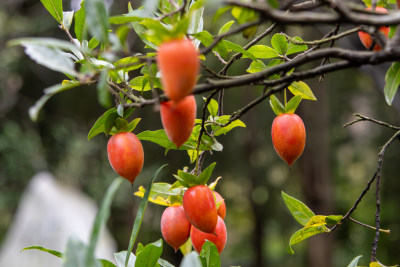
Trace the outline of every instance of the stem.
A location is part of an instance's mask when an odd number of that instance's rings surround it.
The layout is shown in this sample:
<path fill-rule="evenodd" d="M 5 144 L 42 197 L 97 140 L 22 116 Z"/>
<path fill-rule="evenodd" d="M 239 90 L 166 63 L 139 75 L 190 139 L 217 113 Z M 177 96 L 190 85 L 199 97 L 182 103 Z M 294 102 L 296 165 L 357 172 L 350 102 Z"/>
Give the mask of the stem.
<path fill-rule="evenodd" d="M 357 224 L 370 229 L 375 230 L 376 230 L 376 228 L 372 226 L 365 224 L 356 220 L 351 217 L 348 217 L 349 220 Z M 379 229 L 379 231 L 383 233 L 390 234 L 390 230 L 383 229 Z"/>

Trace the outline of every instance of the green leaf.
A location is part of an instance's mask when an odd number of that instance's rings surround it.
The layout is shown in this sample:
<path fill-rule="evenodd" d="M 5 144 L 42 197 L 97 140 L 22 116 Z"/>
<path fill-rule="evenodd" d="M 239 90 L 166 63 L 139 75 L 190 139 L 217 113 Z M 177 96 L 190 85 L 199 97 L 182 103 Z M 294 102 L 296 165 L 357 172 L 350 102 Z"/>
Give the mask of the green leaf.
<path fill-rule="evenodd" d="M 309 221 L 315 214 L 302 202 L 288 195 L 282 191 L 282 197 L 285 203 L 285 204 L 291 213 L 294 218 L 302 225 L 305 226 Z"/>
<path fill-rule="evenodd" d="M 291 114 L 295 113 L 295 111 L 300 103 L 302 99 L 302 96 L 300 95 L 296 95 L 289 101 L 285 107 L 285 113 L 289 113 Z"/>
<path fill-rule="evenodd" d="M 207 240 L 203 245 L 200 254 L 200 259 L 203 265 L 203 267 L 219 267 L 221 266 L 221 262 L 218 250 L 215 244 L 210 241 Z"/>
<path fill-rule="evenodd" d="M 298 95 L 302 96 L 303 99 L 316 100 L 316 99 L 313 93 L 307 84 L 301 81 L 300 82 L 294 81 L 288 88 L 292 93 L 294 96 Z"/>
<path fill-rule="evenodd" d="M 54 85 L 45 89 L 44 91 L 45 95 L 42 96 L 35 104 L 35 105 L 30 108 L 29 109 L 29 115 L 32 121 L 37 121 L 39 114 L 40 111 L 44 105 L 53 95 L 79 86 L 81 84 L 78 82 L 74 82 L 70 81 L 68 82 L 64 82 L 61 84 Z"/>
<path fill-rule="evenodd" d="M 213 39 L 213 36 L 207 31 L 203 31 L 196 33 L 192 34 L 192 36 L 199 40 L 204 46 L 208 46 L 212 43 Z"/>
<path fill-rule="evenodd" d="M 79 51 L 79 47 L 70 42 L 65 41 L 53 38 L 45 38 L 39 37 L 41 38 L 31 37 L 25 37 L 27 38 L 22 38 L 14 39 L 8 42 L 9 47 L 10 46 L 19 45 L 25 46 L 29 45 L 33 45 L 51 48 L 55 48 L 63 50 L 73 51 L 74 49 L 78 49 Z"/>
<path fill-rule="evenodd" d="M 199 256 L 196 252 L 192 251 L 192 252 L 186 255 L 185 256 L 181 262 L 180 267 L 203 267 L 201 262 L 199 258 Z"/>
<path fill-rule="evenodd" d="M 132 251 L 142 222 L 144 213 L 146 209 L 147 204 L 151 189 L 154 181 L 163 168 L 168 165 L 165 164 L 158 168 L 151 178 L 147 187 L 148 189 L 145 193 L 140 203 L 139 207 L 134 223 L 127 252 L 127 253 L 125 261 L 125 265 L 127 265 L 129 261 L 130 255 Z"/>
<path fill-rule="evenodd" d="M 69 31 L 70 28 L 73 20 L 74 15 L 74 11 L 67 11 L 63 12 L 63 20 L 62 24 L 65 29 Z"/>
<path fill-rule="evenodd" d="M 83 34 L 85 22 L 86 15 L 85 6 L 85 0 L 83 0 L 80 5 L 80 9 L 76 12 L 74 18 L 75 20 L 74 29 L 76 37 L 81 43 L 83 39 Z"/>
<path fill-rule="evenodd" d="M 108 31 L 109 27 L 108 16 L 104 0 L 85 0 L 86 22 L 89 32 L 98 40 L 104 43 L 108 43 Z"/>
<path fill-rule="evenodd" d="M 275 33 L 271 39 L 271 44 L 272 46 L 279 54 L 284 55 L 286 54 L 288 47 L 288 43 L 286 39 L 286 37 L 279 33 L 276 34 Z"/>
<path fill-rule="evenodd" d="M 177 175 L 174 175 L 177 180 L 181 182 L 181 183 L 187 187 L 192 187 L 200 184 L 199 181 L 196 176 L 187 172 L 181 171 L 183 170 L 178 170 Z"/>
<path fill-rule="evenodd" d="M 296 44 L 289 42 L 287 49 L 286 55 L 290 55 L 296 53 L 306 51 L 308 48 L 309 47 L 305 44 L 301 44 L 303 45 Z M 299 37 L 294 37 L 293 39 L 299 42 L 303 42 L 303 40 Z"/>
<path fill-rule="evenodd" d="M 133 25 L 132 26 L 139 37 L 145 44 L 152 48 L 156 50 L 158 49 L 157 45 L 148 40 L 145 35 L 145 32 L 147 32 L 147 28 L 140 24 L 140 21 L 138 22 L 135 21 L 131 23 Z M 128 6 L 130 16 L 135 16 L 145 18 L 151 17 L 146 10 L 142 9 L 137 9 L 133 10 L 130 4 L 130 2 Z"/>
<path fill-rule="evenodd" d="M 123 70 L 126 72 L 134 70 L 139 68 L 146 64 L 144 63 L 142 63 L 138 57 L 132 56 L 130 57 L 123 58 L 114 63 L 115 68 L 118 70 Z"/>
<path fill-rule="evenodd" d="M 224 25 L 223 25 L 219 31 L 218 35 L 224 34 L 224 33 L 228 32 L 230 28 L 234 22 L 233 20 L 228 22 Z"/>
<path fill-rule="evenodd" d="M 223 40 L 222 42 L 223 46 L 232 51 L 238 52 L 253 60 L 256 60 L 256 57 L 249 51 L 242 48 L 242 46 L 236 44 L 226 40 Z"/>
<path fill-rule="evenodd" d="M 330 215 L 325 218 L 327 219 L 325 219 L 327 224 L 332 225 L 339 223 L 342 220 L 343 216 L 341 215 Z"/>
<path fill-rule="evenodd" d="M 135 90 L 140 91 L 142 92 L 151 90 L 150 84 L 146 81 L 148 80 L 143 76 L 140 76 L 136 77 L 129 82 L 130 87 Z"/>
<path fill-rule="evenodd" d="M 349 263 L 350 264 L 346 267 L 357 267 L 359 259 L 363 256 L 362 255 L 360 255 L 356 257 Z"/>
<path fill-rule="evenodd" d="M 385 99 L 389 106 L 390 105 L 391 105 L 396 94 L 398 90 L 398 88 L 400 84 L 400 62 L 394 62 L 388 70 L 385 77 L 385 84 L 384 91 Z"/>
<path fill-rule="evenodd" d="M 126 14 L 122 15 L 110 17 L 109 22 L 111 24 L 123 24 L 135 22 L 140 22 L 143 18 L 143 17 L 132 15 L 134 14 Z"/>
<path fill-rule="evenodd" d="M 122 251 L 118 253 L 114 253 L 114 257 L 117 263 L 117 266 L 120 267 L 125 267 L 125 261 L 127 253 L 127 251 Z M 130 253 L 129 262 L 128 261 L 127 267 L 133 267 L 135 266 L 136 256 L 132 253 Z"/>
<path fill-rule="evenodd" d="M 152 267 L 156 264 L 162 253 L 163 247 L 163 243 L 162 239 L 159 239 L 159 240 L 150 244 L 146 245 L 143 249 L 143 250 L 136 254 L 136 259 L 135 266 L 138 267 Z"/>
<path fill-rule="evenodd" d="M 40 0 L 44 6 L 53 17 L 61 24 L 62 24 L 63 18 L 63 11 L 62 0 Z"/>
<path fill-rule="evenodd" d="M 309 227 L 307 228 L 303 228 L 294 233 L 291 237 L 289 242 L 288 251 L 290 254 L 294 254 L 294 252 L 292 248 L 292 245 L 294 245 L 314 235 L 321 233 L 326 232 L 324 228 L 322 227 Z"/>
<path fill-rule="evenodd" d="M 210 178 L 214 169 L 216 165 L 215 161 L 214 163 L 211 164 L 205 169 L 203 171 L 198 177 L 199 184 L 206 184 Z"/>
<path fill-rule="evenodd" d="M 60 50 L 56 48 L 47 47 L 33 44 L 24 44 L 25 49 L 25 53 L 33 60 L 38 64 L 42 65 L 52 70 L 64 73 L 72 76 L 76 76 L 77 74 L 74 68 L 74 64 L 73 60 Z"/>
<path fill-rule="evenodd" d="M 209 112 L 212 117 L 216 117 L 218 113 L 218 102 L 216 100 L 212 99 L 211 99 L 207 107 L 207 108 Z"/>
<path fill-rule="evenodd" d="M 271 95 L 270 97 L 270 101 L 269 102 L 272 109 L 277 116 L 279 116 L 281 114 L 285 113 L 285 107 L 283 105 L 275 95 Z"/>
<path fill-rule="evenodd" d="M 141 118 L 137 118 L 133 120 L 128 124 L 127 132 L 132 132 L 136 127 L 141 120 Z"/>
<path fill-rule="evenodd" d="M 246 126 L 240 119 L 233 121 L 228 125 L 225 127 L 216 126 L 212 126 L 212 128 L 214 132 L 213 136 L 218 136 L 226 133 L 237 127 L 246 127 Z M 222 116 L 217 118 L 216 122 L 223 124 L 227 123 L 229 121 L 230 117 L 229 115 L 224 115 Z"/>
<path fill-rule="evenodd" d="M 255 45 L 246 50 L 249 52 L 253 55 L 258 59 L 265 59 L 277 57 L 280 57 L 279 53 L 274 49 L 270 47 L 263 45 Z M 245 58 L 248 57 L 244 55 L 243 57 Z"/>
<path fill-rule="evenodd" d="M 252 62 L 249 67 L 246 71 L 250 73 L 254 73 L 259 72 L 267 68 L 267 66 L 260 60 L 255 60 L 257 61 L 252 61 Z"/>
<path fill-rule="evenodd" d="M 389 39 L 393 38 L 395 34 L 397 29 L 397 25 L 391 25 L 389 29 L 388 37 Z"/>
<path fill-rule="evenodd" d="M 110 210 L 112 201 L 114 196 L 116 192 L 123 180 L 122 178 L 116 178 L 108 188 L 99 210 L 96 216 L 91 233 L 89 243 L 86 254 L 85 259 L 86 266 L 95 266 L 96 259 L 95 256 L 95 250 L 100 232 L 106 223 L 110 215 Z"/>
<path fill-rule="evenodd" d="M 31 247 L 27 247 L 20 251 L 22 252 L 27 250 L 31 250 L 33 249 L 43 251 L 53 255 L 57 257 L 62 258 L 63 256 L 64 255 L 60 252 L 53 250 L 51 250 L 41 246 L 29 246 Z"/>
<path fill-rule="evenodd" d="M 88 136 L 88 140 L 101 133 L 104 132 L 107 134 L 109 133 L 115 121 L 119 116 L 117 110 L 117 108 L 112 108 L 105 112 L 95 123 L 89 132 Z"/>

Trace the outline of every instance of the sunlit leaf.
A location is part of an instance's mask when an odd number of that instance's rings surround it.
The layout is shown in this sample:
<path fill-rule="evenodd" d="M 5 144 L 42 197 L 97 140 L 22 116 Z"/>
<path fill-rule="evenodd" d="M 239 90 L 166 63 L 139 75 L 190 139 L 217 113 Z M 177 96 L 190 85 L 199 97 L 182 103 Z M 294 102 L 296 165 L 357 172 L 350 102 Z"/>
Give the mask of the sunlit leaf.
<path fill-rule="evenodd" d="M 291 83 L 288 88 L 294 95 L 300 95 L 303 99 L 316 100 L 316 98 L 313 93 L 312 91 L 307 84 L 301 81 L 295 81 Z"/>
<path fill-rule="evenodd" d="M 138 267 L 154 267 L 160 257 L 163 249 L 163 243 L 162 239 L 159 239 L 158 241 L 148 244 L 144 247 L 142 251 L 136 254 L 136 259 L 135 266 Z"/>
<path fill-rule="evenodd" d="M 74 15 L 74 11 L 67 11 L 63 12 L 63 20 L 62 24 L 65 29 L 69 30 L 71 26 L 73 19 Z"/>
<path fill-rule="evenodd" d="M 287 49 L 286 55 L 290 55 L 296 53 L 306 51 L 308 48 L 309 47 L 305 44 L 301 44 L 303 45 L 296 44 L 289 42 Z M 294 37 L 293 39 L 299 42 L 303 42 L 303 40 L 299 37 Z"/>
<path fill-rule="evenodd" d="M 391 105 L 400 85 L 400 62 L 394 62 L 388 70 L 385 77 L 385 84 L 384 91 L 385 99 L 389 106 L 390 105 Z"/>
<path fill-rule="evenodd" d="M 84 27 L 85 23 L 86 16 L 85 5 L 85 0 L 83 0 L 80 5 L 80 9 L 76 12 L 74 17 L 75 19 L 74 28 L 75 34 L 77 39 L 82 42 L 83 38 Z"/>
<path fill-rule="evenodd" d="M 285 203 L 285 204 L 291 213 L 294 218 L 302 225 L 305 226 L 309 221 L 315 214 L 302 202 L 288 195 L 282 191 L 282 197 Z"/>
<path fill-rule="evenodd" d="M 230 21 L 223 25 L 219 31 L 218 35 L 224 34 L 224 33 L 228 32 L 230 28 L 234 22 L 233 20 L 231 21 Z"/>
<path fill-rule="evenodd" d="M 249 52 L 257 58 L 260 59 L 265 59 L 277 57 L 280 57 L 279 53 L 274 49 L 270 47 L 263 45 L 255 45 L 246 50 Z M 247 56 L 245 55 L 242 57 L 246 58 Z"/>
<path fill-rule="evenodd" d="M 61 24 L 62 24 L 63 18 L 63 11 L 62 0 L 40 0 L 44 6 L 53 17 Z"/>
<path fill-rule="evenodd" d="M 207 240 L 203 245 L 202 249 L 200 253 L 200 259 L 203 265 L 203 267 L 219 267 L 221 266 L 221 262 L 218 250 L 215 244 L 210 241 Z"/>
<path fill-rule="evenodd" d="M 288 43 L 286 39 L 286 37 L 279 33 L 275 33 L 271 39 L 271 44 L 272 46 L 279 54 L 284 55 L 286 54 L 288 47 Z"/>
<path fill-rule="evenodd" d="M 29 246 L 31 247 L 27 247 L 20 251 L 22 252 L 28 250 L 34 250 L 32 249 L 43 251 L 53 255 L 57 257 L 61 258 L 63 257 L 63 253 L 53 250 L 45 248 L 46 247 L 38 246 Z"/>
<path fill-rule="evenodd" d="M 310 227 L 306 228 L 303 228 L 294 233 L 291 237 L 289 243 L 288 250 L 290 254 L 294 254 L 294 252 L 292 248 L 292 246 L 310 237 L 320 233 L 326 232 L 326 230 L 322 227 Z"/>
<path fill-rule="evenodd" d="M 295 113 L 295 111 L 300 103 L 302 99 L 302 96 L 300 95 L 296 95 L 289 101 L 285 107 L 285 113 L 291 113 L 291 114 Z"/>
<path fill-rule="evenodd" d="M 252 61 L 252 62 L 249 67 L 246 71 L 250 73 L 254 73 L 259 72 L 263 70 L 268 67 L 260 60 L 255 60 L 257 61 Z"/>
<path fill-rule="evenodd" d="M 283 105 L 275 95 L 271 95 L 270 97 L 270 101 L 269 102 L 272 109 L 274 113 L 278 116 L 284 113 L 285 113 L 285 107 Z"/>

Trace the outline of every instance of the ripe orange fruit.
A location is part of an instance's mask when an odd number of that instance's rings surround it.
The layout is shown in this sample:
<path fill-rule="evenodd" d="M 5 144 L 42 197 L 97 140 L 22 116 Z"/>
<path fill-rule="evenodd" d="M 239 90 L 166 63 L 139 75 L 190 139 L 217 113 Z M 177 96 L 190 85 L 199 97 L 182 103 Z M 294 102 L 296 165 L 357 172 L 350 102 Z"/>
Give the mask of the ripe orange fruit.
<path fill-rule="evenodd" d="M 165 93 L 171 101 L 177 103 L 192 92 L 193 87 L 195 86 L 200 64 L 197 51 L 190 39 L 176 39 L 162 43 L 159 47 L 157 55 L 157 63 L 158 67 L 161 72 L 161 81 L 165 91 Z"/>
<path fill-rule="evenodd" d="M 183 197 L 183 206 L 187 217 L 191 224 L 203 232 L 210 233 L 215 233 L 215 229 L 217 225 L 218 215 L 216 205 L 213 194 L 210 188 L 204 185 L 197 185 L 186 190 Z"/>
<path fill-rule="evenodd" d="M 141 171 L 143 166 L 144 160 L 144 154 L 142 145 L 140 141 L 136 136 L 136 135 L 130 132 L 122 132 L 114 135 L 109 139 L 107 147 L 108 157 L 110 163 L 113 169 L 121 176 L 127 179 L 133 184 L 136 177 Z"/>
<path fill-rule="evenodd" d="M 273 145 L 278 155 L 290 166 L 292 165 L 294 161 L 298 159 L 304 150 L 306 138 L 306 133 L 304 124 L 302 120 L 298 115 L 294 114 L 281 114 L 274 119 L 272 126 L 271 132 Z"/>
<path fill-rule="evenodd" d="M 192 244 L 196 251 L 200 254 L 201 251 L 204 244 L 206 240 L 208 240 L 215 244 L 218 250 L 219 254 L 222 252 L 225 246 L 227 239 L 227 233 L 225 224 L 222 218 L 218 216 L 218 220 L 215 232 L 215 234 L 205 233 L 201 231 L 193 226 L 192 225 L 190 235 L 192 243 Z"/>
<path fill-rule="evenodd" d="M 186 215 L 182 205 L 177 206 L 171 206 L 166 208 L 163 213 L 161 219 L 161 231 L 164 238 L 166 242 L 170 245 L 177 251 L 188 239 L 190 235 L 191 224 L 186 217 Z"/>
<path fill-rule="evenodd" d="M 369 34 L 362 31 L 359 31 L 358 34 L 361 41 L 364 46 L 368 49 L 370 49 L 371 45 L 372 45 L 373 41 L 370 35 Z M 385 35 L 387 37 L 389 33 L 390 28 L 386 26 L 383 26 L 379 28 L 379 31 Z M 385 8 L 381 7 L 376 7 L 375 10 L 376 12 L 383 13 L 388 13 L 388 12 Z M 373 48 L 374 51 L 378 51 L 382 49 L 381 45 L 375 44 Z M 365 9 L 367 10 L 371 10 L 371 7 L 369 7 Z"/>
<path fill-rule="evenodd" d="M 178 148 L 186 142 L 190 136 L 193 130 L 195 124 L 196 114 L 196 102 L 194 97 L 195 96 L 191 95 L 186 97 L 182 100 L 179 103 L 175 104 L 171 101 L 162 102 L 160 110 L 162 123 L 168 137 Z"/>

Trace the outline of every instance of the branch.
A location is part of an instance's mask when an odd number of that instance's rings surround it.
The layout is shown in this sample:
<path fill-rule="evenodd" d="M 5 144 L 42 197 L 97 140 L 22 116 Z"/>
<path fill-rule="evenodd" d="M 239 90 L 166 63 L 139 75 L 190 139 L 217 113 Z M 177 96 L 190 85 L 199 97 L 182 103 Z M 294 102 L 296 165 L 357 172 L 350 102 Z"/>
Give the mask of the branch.
<path fill-rule="evenodd" d="M 231 0 L 224 1 L 227 5 L 231 5 L 245 7 L 259 12 L 265 19 L 269 19 L 282 24 L 313 24 L 317 23 L 326 24 L 349 23 L 358 25 L 361 24 L 377 26 L 385 26 L 399 24 L 400 22 L 400 12 L 393 12 L 389 14 L 381 14 L 374 12 L 354 12 L 349 9 L 342 10 L 341 14 L 333 12 L 320 12 L 322 11 L 314 12 L 307 11 L 295 12 L 288 12 L 275 9 L 264 3 L 263 4 L 257 3 L 248 3 Z"/>

